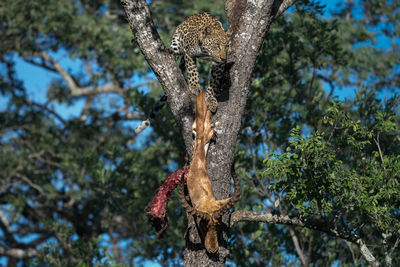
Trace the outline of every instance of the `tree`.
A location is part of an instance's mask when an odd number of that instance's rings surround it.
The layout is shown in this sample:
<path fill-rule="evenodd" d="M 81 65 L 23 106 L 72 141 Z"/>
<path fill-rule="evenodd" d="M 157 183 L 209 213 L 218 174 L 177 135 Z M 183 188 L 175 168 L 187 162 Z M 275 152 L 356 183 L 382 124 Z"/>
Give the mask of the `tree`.
<path fill-rule="evenodd" d="M 186 147 L 190 153 L 193 105 L 184 77 L 166 47 L 174 28 L 190 14 L 208 10 L 225 20 L 223 2 L 148 1 L 121 1 L 125 10 L 115 1 L 14 1 L 1 4 L 0 13 L 2 20 L 0 90 L 8 106 L 0 112 L 1 127 L 1 199 L 0 227 L 2 231 L 0 254 L 8 257 L 8 264 L 47 264 L 57 266 L 133 264 L 144 259 L 156 259 L 162 264 L 182 265 L 183 234 L 187 226 L 184 213 L 177 200 L 169 203 L 170 225 L 161 241 L 154 239 L 154 232 L 147 224 L 143 209 L 162 179 L 181 165 Z M 300 1 L 290 13 L 281 14 L 295 1 L 247 1 L 243 7 L 240 1 L 226 1 L 229 26 L 237 29 L 228 60 L 234 62 L 229 74 L 231 83 L 213 119 L 217 124 L 218 140 L 209 150 L 208 165 L 217 199 L 227 197 L 231 186 L 229 169 L 236 148 L 236 167 L 242 182 L 242 197 L 231 216 L 223 219 L 231 232 L 229 261 L 242 265 L 325 265 L 337 262 L 343 265 L 398 264 L 399 222 L 398 206 L 399 165 L 398 62 L 398 22 L 397 4 L 377 1 L 349 1 L 335 9 L 334 20 L 321 17 L 324 9 L 318 2 Z M 22 60 L 56 75 L 48 88 L 46 101 L 33 101 L 25 85 L 18 78 L 16 65 Z M 129 121 L 144 119 L 163 89 L 168 96 L 169 108 L 160 115 L 151 133 L 140 147 L 133 144 L 140 137 L 133 136 Z M 226 254 L 221 252 L 218 259 L 208 257 L 202 249 L 196 254 L 188 244 L 184 255 L 187 266 L 192 261 L 224 265 Z M 337 88 L 357 88 L 357 95 L 344 103 L 334 101 Z M 58 106 L 58 102 L 82 106 L 79 116 L 65 117 Z M 80 68 L 67 69 L 61 59 L 65 55 L 75 59 Z M 193 222 L 189 217 L 189 240 L 197 240 Z M 161 86 L 154 81 L 147 64 L 151 66 Z M 142 84 L 133 79 L 134 75 L 148 78 Z M 205 81 L 208 65 L 200 64 Z M 235 5 L 241 6 L 236 13 L 230 13 Z M 255 220 L 268 224 L 244 222 Z M 128 22 L 134 33 L 133 41 Z"/>
<path fill-rule="evenodd" d="M 233 66 L 230 71 L 231 75 L 230 79 L 231 83 L 229 90 L 229 99 L 221 104 L 213 118 L 216 125 L 220 125 L 216 130 L 219 136 L 217 144 L 210 148 L 208 159 L 212 166 L 209 170 L 210 175 L 213 179 L 213 188 L 217 198 L 227 198 L 230 181 L 230 169 L 226 167 L 231 165 L 237 136 L 240 128 L 240 124 L 246 103 L 246 98 L 250 88 L 250 80 L 258 52 L 265 33 L 274 19 L 275 19 L 296 1 L 249 1 L 245 4 L 240 4 L 240 1 L 226 1 L 227 10 L 233 10 L 228 16 L 230 24 L 237 24 L 237 31 L 233 33 L 233 37 L 231 41 L 231 51 L 228 56 L 228 61 L 234 62 Z M 168 98 L 169 105 L 177 122 L 181 127 L 187 150 L 192 146 L 191 131 L 191 126 L 193 122 L 193 116 L 190 110 L 192 105 L 189 96 L 189 91 L 183 76 L 176 65 L 174 56 L 170 53 L 162 42 L 152 21 L 150 11 L 145 1 L 122 1 L 131 28 L 137 42 L 146 59 L 163 87 Z M 206 255 L 205 250 L 196 251 L 194 247 L 187 246 L 185 257 L 185 263 L 189 265 L 195 263 L 201 265 L 224 264 L 227 255 L 220 250 L 220 258 L 214 259 Z M 200 242 L 193 218 L 189 223 L 188 244 Z"/>

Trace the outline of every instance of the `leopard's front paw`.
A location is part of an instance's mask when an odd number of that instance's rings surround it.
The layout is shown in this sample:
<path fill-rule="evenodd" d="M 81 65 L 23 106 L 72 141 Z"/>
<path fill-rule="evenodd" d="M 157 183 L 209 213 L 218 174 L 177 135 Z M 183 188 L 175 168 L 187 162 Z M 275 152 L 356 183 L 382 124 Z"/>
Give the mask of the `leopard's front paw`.
<path fill-rule="evenodd" d="M 202 92 L 202 89 L 200 85 L 189 85 L 189 89 L 191 93 L 197 96 L 198 94 Z"/>
<path fill-rule="evenodd" d="M 206 97 L 206 104 L 209 110 L 214 113 L 216 112 L 218 105 L 218 103 L 215 97 L 211 95 L 207 94 Z"/>
<path fill-rule="evenodd" d="M 167 53 L 168 53 L 173 56 L 175 61 L 178 60 L 178 59 L 180 55 L 179 50 L 175 50 L 177 49 L 170 47 L 166 49 Z"/>

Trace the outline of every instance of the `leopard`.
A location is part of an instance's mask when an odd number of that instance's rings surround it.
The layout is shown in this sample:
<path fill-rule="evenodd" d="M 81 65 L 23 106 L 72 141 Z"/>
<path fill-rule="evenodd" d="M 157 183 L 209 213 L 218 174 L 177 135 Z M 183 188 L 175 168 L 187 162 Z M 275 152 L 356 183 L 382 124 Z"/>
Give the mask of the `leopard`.
<path fill-rule="evenodd" d="M 176 59 L 182 57 L 183 69 L 186 69 L 188 78 L 189 91 L 197 96 L 202 90 L 199 81 L 199 74 L 196 67 L 196 59 L 211 61 L 211 76 L 210 81 L 206 90 L 206 104 L 210 111 L 216 112 L 218 105 L 217 98 L 221 92 L 221 83 L 227 66 L 226 62 L 228 49 L 231 35 L 231 29 L 225 31 L 220 21 L 205 12 L 200 14 L 195 14 L 189 17 L 179 25 L 177 27 L 172 37 L 171 45 L 168 51 L 175 55 Z M 160 111 L 167 101 L 166 95 L 162 95 L 156 106 L 151 112 L 148 118 L 140 123 L 135 130 L 135 133 L 138 134 L 147 128 Z"/>
<path fill-rule="evenodd" d="M 182 56 L 187 74 L 189 87 L 189 91 L 197 96 L 202 90 L 199 81 L 199 74 L 196 65 L 196 59 L 211 61 L 211 78 L 208 86 L 206 90 L 206 103 L 209 110 L 215 113 L 218 106 L 218 102 L 216 98 L 220 93 L 220 85 L 223 73 L 226 65 L 227 53 L 229 45 L 230 35 L 230 30 L 225 31 L 220 21 L 209 14 L 205 12 L 200 14 L 195 14 L 189 17 L 177 27 L 172 37 L 170 49 L 177 57 Z"/>

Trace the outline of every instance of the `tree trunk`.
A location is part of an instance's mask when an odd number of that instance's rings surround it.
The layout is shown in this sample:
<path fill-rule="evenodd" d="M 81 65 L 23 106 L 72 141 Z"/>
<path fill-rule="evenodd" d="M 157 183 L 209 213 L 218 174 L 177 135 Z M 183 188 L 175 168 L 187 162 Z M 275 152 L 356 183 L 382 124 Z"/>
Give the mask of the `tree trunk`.
<path fill-rule="evenodd" d="M 294 3 L 296 0 L 249 0 L 245 3 L 237 0 L 226 0 L 229 21 L 237 31 L 233 33 L 231 47 L 227 62 L 234 63 L 229 71 L 230 87 L 225 90 L 219 101 L 218 109 L 213 119 L 217 133 L 217 140 L 215 144 L 211 144 L 207 157 L 207 163 L 211 181 L 216 198 L 221 199 L 229 197 L 231 190 L 230 168 L 243 113 L 245 107 L 250 85 L 250 79 L 263 38 L 272 21 Z M 121 0 L 127 16 L 128 21 L 143 54 L 159 80 L 168 98 L 168 103 L 181 130 L 187 149 L 191 155 L 191 125 L 193 121 L 193 103 L 189 94 L 187 85 L 172 55 L 168 53 L 165 46 L 160 39 L 156 30 L 145 0 Z M 218 256 L 209 256 L 201 244 L 193 219 L 189 217 L 189 223 L 186 235 L 185 266 L 224 266 L 228 254 L 227 237 L 227 230 L 229 230 L 228 216 L 226 214 L 223 219 L 222 233 L 219 239 L 220 248 Z"/>

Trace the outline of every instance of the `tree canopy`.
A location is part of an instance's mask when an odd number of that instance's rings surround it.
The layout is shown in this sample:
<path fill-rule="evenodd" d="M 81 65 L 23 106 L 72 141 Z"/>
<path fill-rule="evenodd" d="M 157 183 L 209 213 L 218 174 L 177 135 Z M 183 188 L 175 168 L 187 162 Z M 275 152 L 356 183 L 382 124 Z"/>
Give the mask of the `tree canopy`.
<path fill-rule="evenodd" d="M 1 32 L 0 37 L 0 231 L 0 263 L 7 262 L 9 266 L 131 266 L 152 261 L 164 266 L 183 264 L 187 219 L 175 191 L 168 205 L 169 225 L 162 239 L 156 239 L 143 210 L 156 189 L 169 173 L 182 166 L 188 140 L 177 121 L 173 104 L 163 109 L 149 130 L 137 137 L 133 132 L 135 126 L 148 115 L 163 91 L 141 51 L 139 40 L 132 35 L 123 6 L 118 1 L 98 0 L 66 1 L 7 1 L 0 3 Z M 238 135 L 234 139 L 236 169 L 241 181 L 241 197 L 230 220 L 228 265 L 239 266 L 331 266 L 400 265 L 400 148 L 399 121 L 400 4 L 396 1 L 368 0 L 338 2 L 336 6 L 324 7 L 328 1 L 303 0 L 275 18 L 263 39 L 249 83 L 250 88 Z M 155 26 L 163 42 L 169 45 L 175 27 L 190 15 L 205 11 L 220 18 L 225 28 L 229 27 L 223 1 L 152 0 L 147 2 Z M 48 83 L 39 81 L 40 90 L 21 79 L 21 61 L 54 78 Z M 203 86 L 207 83 L 210 66 L 207 62 L 198 62 Z M 75 108 L 71 115 L 64 114 L 64 106 Z M 32 96 L 45 93 L 40 99 Z M 64 59 L 73 62 L 72 68 Z"/>

